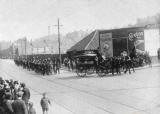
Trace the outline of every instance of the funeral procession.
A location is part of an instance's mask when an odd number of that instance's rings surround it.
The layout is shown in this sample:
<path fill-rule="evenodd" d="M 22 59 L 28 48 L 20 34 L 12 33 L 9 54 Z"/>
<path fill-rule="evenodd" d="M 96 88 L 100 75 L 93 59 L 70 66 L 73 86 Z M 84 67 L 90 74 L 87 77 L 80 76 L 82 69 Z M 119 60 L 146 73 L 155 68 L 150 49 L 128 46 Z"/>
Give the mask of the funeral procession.
<path fill-rule="evenodd" d="M 70 0 L 0 0 L 0 87 L 0 114 L 160 114 L 160 6 L 160 0 Z"/>

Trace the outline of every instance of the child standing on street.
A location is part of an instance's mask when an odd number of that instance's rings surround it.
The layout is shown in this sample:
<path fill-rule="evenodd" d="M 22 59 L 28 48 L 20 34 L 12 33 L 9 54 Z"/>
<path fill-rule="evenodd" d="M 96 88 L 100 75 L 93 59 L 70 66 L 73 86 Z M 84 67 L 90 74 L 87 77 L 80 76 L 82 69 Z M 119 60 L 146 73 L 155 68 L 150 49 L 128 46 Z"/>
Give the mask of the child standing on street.
<path fill-rule="evenodd" d="M 49 99 L 47 97 L 46 93 L 43 93 L 43 96 L 40 102 L 42 108 L 43 114 L 48 114 L 49 107 L 49 103 L 51 106 L 51 103 Z"/>

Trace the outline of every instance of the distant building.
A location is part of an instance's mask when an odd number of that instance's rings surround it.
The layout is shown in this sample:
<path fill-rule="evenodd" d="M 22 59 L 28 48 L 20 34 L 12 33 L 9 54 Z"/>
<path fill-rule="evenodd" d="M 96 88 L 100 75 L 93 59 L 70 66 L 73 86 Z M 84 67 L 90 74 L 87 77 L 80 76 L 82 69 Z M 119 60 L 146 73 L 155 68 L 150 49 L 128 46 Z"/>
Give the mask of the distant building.
<path fill-rule="evenodd" d="M 22 38 L 21 38 L 16 41 L 15 42 L 14 44 L 17 48 L 20 56 L 21 55 L 27 55 L 28 52 L 29 54 L 28 50 L 29 52 L 28 42 L 27 44 L 27 39 L 28 38 L 24 37 Z"/>
<path fill-rule="evenodd" d="M 19 39 L 15 42 L 15 46 L 17 47 L 19 54 L 20 55 L 25 55 L 40 54 L 53 54 L 54 53 L 53 49 L 50 49 L 52 48 L 48 46 L 44 46 L 46 45 L 45 42 L 42 46 L 44 47 L 38 47 L 31 42 L 29 42 L 25 37 L 20 39 Z"/>

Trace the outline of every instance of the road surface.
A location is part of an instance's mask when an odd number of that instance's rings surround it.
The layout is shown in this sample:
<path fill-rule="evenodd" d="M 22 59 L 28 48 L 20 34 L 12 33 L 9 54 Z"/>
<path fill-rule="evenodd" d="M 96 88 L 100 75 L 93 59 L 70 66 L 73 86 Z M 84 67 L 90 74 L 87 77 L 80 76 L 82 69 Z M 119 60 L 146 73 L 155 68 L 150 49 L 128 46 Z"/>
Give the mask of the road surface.
<path fill-rule="evenodd" d="M 32 71 L 28 71 L 25 69 L 16 66 L 13 61 L 9 60 L 0 60 L 0 76 L 7 79 L 11 79 L 18 80 L 21 82 L 25 82 L 30 89 L 31 93 L 31 97 L 30 101 L 33 102 L 37 112 L 37 114 L 42 114 L 40 105 L 40 101 L 43 92 L 47 92 L 48 96 L 51 100 L 52 104 L 50 107 L 49 114 L 159 114 L 160 110 L 160 66 L 155 67 L 142 69 L 140 70 L 136 70 L 136 73 L 129 74 L 125 74 L 118 76 L 111 76 L 99 77 L 94 74 L 83 78 L 81 77 L 77 77 L 74 72 L 70 72 L 66 70 L 61 70 L 61 74 L 56 75 L 44 76 L 39 75 Z"/>

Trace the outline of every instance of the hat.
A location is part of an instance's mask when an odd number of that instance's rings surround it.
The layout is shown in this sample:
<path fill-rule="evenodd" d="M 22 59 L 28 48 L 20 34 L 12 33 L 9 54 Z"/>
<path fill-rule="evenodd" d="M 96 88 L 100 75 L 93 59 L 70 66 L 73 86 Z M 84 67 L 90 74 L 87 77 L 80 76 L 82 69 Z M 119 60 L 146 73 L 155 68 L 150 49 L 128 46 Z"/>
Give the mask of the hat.
<path fill-rule="evenodd" d="M 32 107 L 33 106 L 33 102 L 29 102 L 29 106 Z"/>
<path fill-rule="evenodd" d="M 21 86 L 24 87 L 27 85 L 24 83 L 22 83 Z"/>
<path fill-rule="evenodd" d="M 18 84 L 18 81 L 14 81 L 14 84 Z"/>
<path fill-rule="evenodd" d="M 3 89 L 4 85 L 0 84 L 0 90 Z"/>

